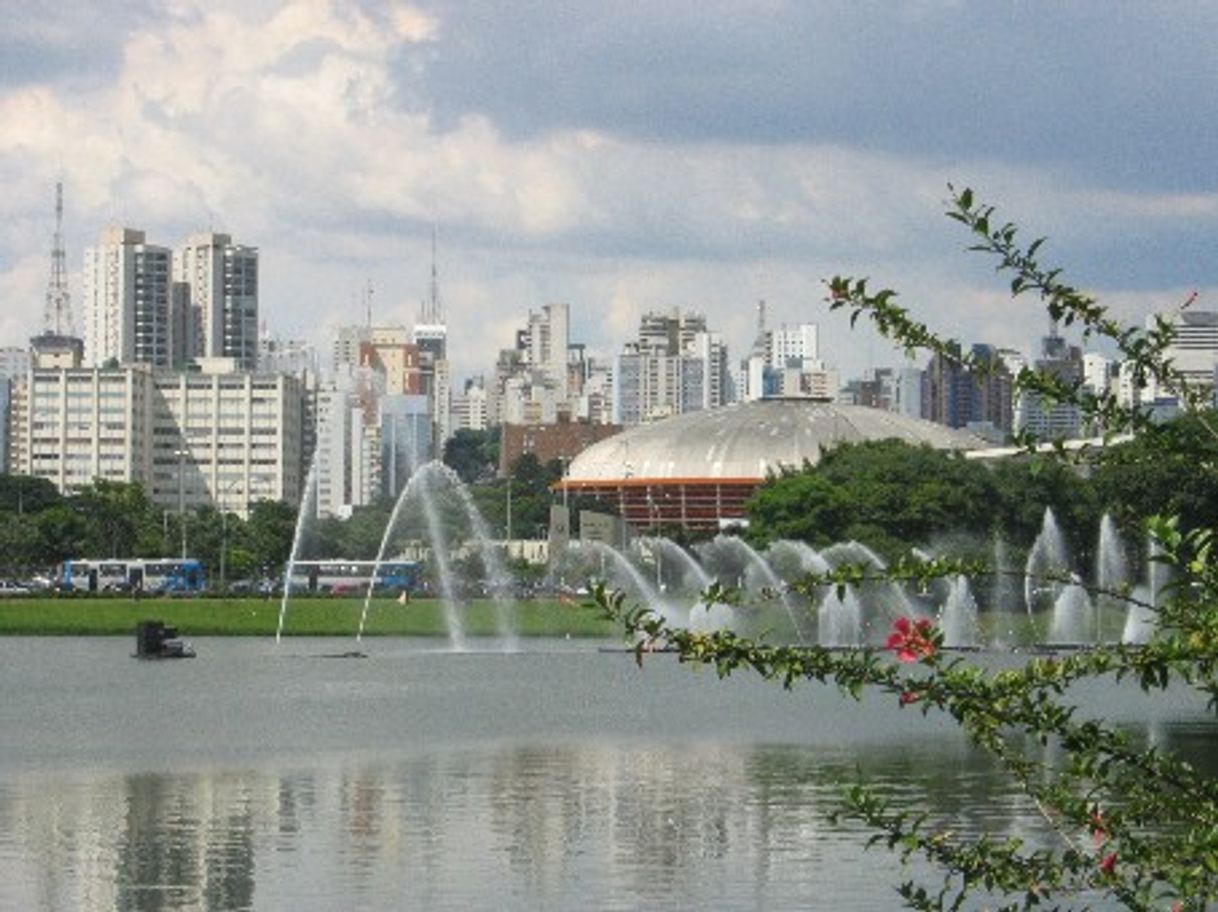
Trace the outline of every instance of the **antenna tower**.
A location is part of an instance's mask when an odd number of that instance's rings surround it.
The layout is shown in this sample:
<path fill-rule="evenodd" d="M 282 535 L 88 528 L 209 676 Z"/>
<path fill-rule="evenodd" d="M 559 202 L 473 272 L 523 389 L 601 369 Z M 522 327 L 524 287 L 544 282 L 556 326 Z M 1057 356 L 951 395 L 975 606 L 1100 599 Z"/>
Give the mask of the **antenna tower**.
<path fill-rule="evenodd" d="M 55 208 L 56 224 L 51 253 L 51 266 L 46 295 L 44 318 L 44 329 L 46 333 L 57 335 L 70 335 L 72 331 L 72 318 L 70 296 L 66 272 L 66 256 L 63 237 L 63 183 L 59 180 L 56 184 L 56 203 Z"/>
<path fill-rule="evenodd" d="M 424 304 L 421 323 L 429 324 L 442 324 L 443 320 L 438 281 L 438 275 L 436 263 L 436 231 L 433 225 L 431 241 L 431 268 L 429 290 L 429 300 Z"/>

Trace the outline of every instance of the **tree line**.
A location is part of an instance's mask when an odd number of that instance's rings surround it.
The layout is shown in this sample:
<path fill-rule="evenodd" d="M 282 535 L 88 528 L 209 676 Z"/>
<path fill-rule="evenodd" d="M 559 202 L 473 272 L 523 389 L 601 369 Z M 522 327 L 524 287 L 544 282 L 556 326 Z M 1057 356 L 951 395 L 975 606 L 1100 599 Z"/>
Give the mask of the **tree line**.
<path fill-rule="evenodd" d="M 890 440 L 844 444 L 826 452 L 816 465 L 784 471 L 767 480 L 748 504 L 748 536 L 759 546 L 780 539 L 797 539 L 818 547 L 851 540 L 865 543 L 890 559 L 908 552 L 910 546 L 943 546 L 958 554 L 989 549 L 996 534 L 1015 544 L 1030 544 L 1041 528 L 1046 507 L 1051 508 L 1074 553 L 1084 562 L 1091 558 L 1101 517 L 1108 512 L 1129 541 L 1144 541 L 1146 518 L 1159 514 L 1176 515 L 1185 530 L 1203 526 L 1218 512 L 1218 439 L 1205 428 L 1218 420 L 1201 412 L 1173 419 L 1157 432 L 1080 454 L 1077 465 L 1048 454 L 1028 454 L 993 462 L 965 458 L 961 454 Z"/>

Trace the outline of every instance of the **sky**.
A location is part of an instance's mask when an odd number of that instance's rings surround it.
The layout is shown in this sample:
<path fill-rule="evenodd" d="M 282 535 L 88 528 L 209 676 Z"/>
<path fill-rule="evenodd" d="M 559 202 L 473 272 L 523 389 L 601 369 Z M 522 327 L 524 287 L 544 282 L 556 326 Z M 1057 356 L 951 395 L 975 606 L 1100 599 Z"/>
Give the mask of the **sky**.
<path fill-rule="evenodd" d="M 606 356 L 632 337 L 641 313 L 676 308 L 704 313 L 738 358 L 754 337 L 757 301 L 765 299 L 770 322 L 817 322 L 823 357 L 847 376 L 902 360 L 887 342 L 824 305 L 824 280 L 836 274 L 867 276 L 944 334 L 1033 352 L 1048 323 L 1032 298 L 1010 299 L 1005 282 L 944 213 L 949 185 L 968 186 L 1031 237 L 1047 236 L 1041 258 L 1129 321 L 1176 307 L 1197 290 L 1197 310 L 1218 308 L 1218 3 L 1127 0 L 663 0 L 440 0 L 407 4 L 377 0 L 62 0 L 52 5 L 0 0 L 0 345 L 19 345 L 41 329 L 53 231 L 55 181 L 64 181 L 66 250 L 78 326 L 82 253 L 109 224 L 144 229 L 150 242 L 174 247 L 193 232 L 216 229 L 260 250 L 261 315 L 274 335 L 311 341 L 325 352 L 337 326 L 362 320 L 369 305 L 375 323 L 413 323 L 429 287 L 432 233 L 455 374 L 486 373 L 531 310 L 556 301 L 571 305 L 573 339 Z"/>

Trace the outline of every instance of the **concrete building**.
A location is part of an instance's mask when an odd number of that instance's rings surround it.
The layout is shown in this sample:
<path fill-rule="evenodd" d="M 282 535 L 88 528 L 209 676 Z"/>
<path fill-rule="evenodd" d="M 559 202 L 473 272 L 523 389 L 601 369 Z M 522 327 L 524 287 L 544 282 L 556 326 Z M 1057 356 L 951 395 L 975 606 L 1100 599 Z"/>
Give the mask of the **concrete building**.
<path fill-rule="evenodd" d="M 1171 326 L 1174 333 L 1174 341 L 1165 349 L 1164 356 L 1172 361 L 1175 368 L 1184 375 L 1185 382 L 1192 388 L 1212 393 L 1216 389 L 1215 374 L 1218 369 L 1218 312 L 1209 311 L 1178 310 L 1169 313 L 1148 316 L 1146 320 L 1147 329 L 1153 328 L 1157 319 L 1161 319 Z M 1179 391 L 1171 389 L 1158 389 L 1152 383 L 1142 401 L 1179 397 Z"/>
<path fill-rule="evenodd" d="M 707 330 L 705 318 L 700 314 L 674 310 L 669 314 L 647 313 L 641 317 L 636 341 L 627 344 L 614 361 L 612 369 L 612 424 L 628 426 L 722 405 L 729 385 L 727 351 L 718 334 Z"/>
<path fill-rule="evenodd" d="M 957 356 L 933 355 L 923 375 L 922 392 L 922 418 L 954 428 L 968 428 L 994 442 L 1001 442 L 1008 436 L 1013 426 L 1012 375 L 995 347 L 984 343 L 976 343 L 971 348 L 971 363 L 966 363 Z"/>
<path fill-rule="evenodd" d="M 145 487 L 155 504 L 175 504 L 180 483 L 186 509 L 208 504 L 246 517 L 251 502 L 266 499 L 298 503 L 303 490 L 306 455 L 303 450 L 305 408 L 302 382 L 288 375 L 262 375 L 233 372 L 235 358 L 204 361 L 202 373 L 153 374 L 151 462 L 151 484 Z"/>
<path fill-rule="evenodd" d="M 182 324 L 181 300 L 172 294 L 171 253 L 168 248 L 147 244 L 144 231 L 127 228 L 110 228 L 103 232 L 98 245 L 86 249 L 83 274 L 84 362 L 87 367 L 99 367 L 114 363 L 122 365 L 139 363 L 168 368 L 173 364 L 175 346 L 174 327 Z"/>
<path fill-rule="evenodd" d="M 232 361 L 205 363 L 205 373 L 161 373 L 139 364 L 115 368 L 32 368 L 14 385 L 12 409 L 13 440 L 9 461 L 10 472 L 47 478 L 65 493 L 101 479 L 142 484 L 151 501 L 167 509 L 189 509 L 206 504 L 246 516 L 250 503 L 263 498 L 298 503 L 302 487 L 303 397 L 299 381 L 290 377 L 231 373 Z"/>
<path fill-rule="evenodd" d="M 416 469 L 433 458 L 434 449 L 434 426 L 429 397 L 421 395 L 403 395 L 384 395 L 379 402 L 379 430 L 381 477 L 381 495 L 397 498 Z"/>
<path fill-rule="evenodd" d="M 316 442 L 312 456 L 316 478 L 316 515 L 348 518 L 355 507 L 373 503 L 380 494 L 380 450 L 378 429 L 374 420 L 367 415 L 367 404 L 361 397 L 359 389 L 351 384 L 331 382 L 316 391 L 313 419 L 315 426 Z M 372 405 L 375 415 L 375 401 Z"/>
<path fill-rule="evenodd" d="M 232 357 L 242 371 L 258 370 L 259 345 L 258 326 L 259 264 L 257 248 L 234 244 L 230 235 L 207 232 L 193 235 L 173 253 L 173 276 L 180 298 L 177 308 L 181 321 L 175 334 L 180 363 L 199 357 Z"/>
<path fill-rule="evenodd" d="M 489 414 L 487 390 L 481 376 L 467 381 L 461 394 L 453 397 L 451 408 L 451 421 L 453 433 L 459 430 L 484 430 L 489 427 Z"/>
<path fill-rule="evenodd" d="M 1044 439 L 1065 439 L 1077 437 L 1083 432 L 1081 411 L 1077 405 L 1065 402 L 1046 403 L 1035 392 L 1023 391 L 1014 404 L 1013 426 L 1017 430 L 1030 432 Z M 1054 377 L 1068 384 L 1082 383 L 1083 377 L 1083 361 L 1081 349 L 1068 343 L 1064 338 L 1058 335 L 1054 325 L 1049 335 L 1042 338 L 1041 357 L 1036 360 L 1034 368 L 1038 373 Z"/>
<path fill-rule="evenodd" d="M 740 400 L 751 401 L 771 397 L 833 399 L 838 398 L 840 387 L 837 372 L 828 368 L 819 357 L 818 342 L 818 328 L 816 324 L 783 324 L 777 329 L 766 329 L 764 301 L 758 304 L 758 333 L 749 356 L 741 362 L 737 377 Z M 859 391 L 855 390 L 852 397 L 858 397 Z"/>
<path fill-rule="evenodd" d="M 506 424 L 502 427 L 500 441 L 500 460 L 498 471 L 501 478 L 509 475 L 513 466 L 524 454 L 533 454 L 543 466 L 556 459 L 568 462 L 590 446 L 621 432 L 622 428 L 614 425 L 592 424 L 582 422 L 560 421 L 556 423 L 527 425 Z"/>
<path fill-rule="evenodd" d="M 319 373 L 318 355 L 312 343 L 300 340 L 286 340 L 269 336 L 264 331 L 259 340 L 258 373 L 287 373 L 298 377 L 315 376 Z"/>
<path fill-rule="evenodd" d="M 546 382 L 553 386 L 555 399 L 566 402 L 569 394 L 568 367 L 570 343 L 569 324 L 569 304 L 545 304 L 539 312 L 529 311 L 526 327 L 518 332 L 516 349 L 522 353 L 522 362 L 527 369 L 545 378 Z"/>

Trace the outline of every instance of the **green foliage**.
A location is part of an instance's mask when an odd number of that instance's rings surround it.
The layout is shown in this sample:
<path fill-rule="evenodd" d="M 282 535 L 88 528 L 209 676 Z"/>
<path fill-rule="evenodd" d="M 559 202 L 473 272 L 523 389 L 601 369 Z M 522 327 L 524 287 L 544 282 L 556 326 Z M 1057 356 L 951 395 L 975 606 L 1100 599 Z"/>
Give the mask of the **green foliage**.
<path fill-rule="evenodd" d="M 1218 707 L 1218 536 L 1212 525 L 1212 456 L 1218 445 L 1201 391 L 1192 388 L 1163 355 L 1174 331 L 1162 320 L 1146 331 L 1122 326 L 1089 296 L 1062 281 L 1060 270 L 1039 265 L 1040 239 L 1022 247 L 1015 226 L 995 223 L 994 212 L 966 190 L 954 193 L 949 215 L 970 230 L 973 249 L 996 257 L 1014 296 L 1036 294 L 1054 321 L 1112 341 L 1134 374 L 1178 391 L 1191 418 L 1165 428 L 1107 394 L 1091 395 L 1057 377 L 1024 370 L 1016 379 L 1016 389 L 1075 404 L 1108 435 L 1136 430 L 1135 442 L 1108 451 L 1086 485 L 1070 467 L 1036 460 L 1002 466 L 988 476 L 952 475 L 962 494 L 929 485 L 909 469 L 954 471 L 923 453 L 898 453 L 895 447 L 843 448 L 828 455 L 825 471 L 792 473 L 767 485 L 751 507 L 765 537 L 796 533 L 815 542 L 865 522 L 872 533 L 925 535 L 948 521 L 936 505 L 953 504 L 963 525 L 977 523 L 976 498 L 1014 532 L 1035 529 L 1046 501 L 1081 528 L 1104 503 L 1120 504 L 1131 519 L 1198 500 L 1188 516 L 1144 520 L 1173 578 L 1156 607 L 1155 636 L 1144 646 L 1106 645 L 994 671 L 943 651 L 941 635 L 925 621 L 898 620 L 885 650 L 766 645 L 726 632 L 700 634 L 672 626 L 646 606 L 629 606 L 621 594 L 597 588 L 594 600 L 633 637 L 638 661 L 659 644 L 675 651 L 683 662 L 712 666 L 722 678 L 746 669 L 789 688 L 805 683 L 832 684 L 849 700 L 869 691 L 886 694 L 908 710 L 948 716 L 1020 786 L 1060 837 L 1057 843 L 1031 849 L 1017 838 L 965 837 L 922 811 L 897 811 L 863 782 L 848 790 L 841 812 L 875 828 L 875 840 L 907 858 L 918 855 L 940 867 L 943 881 L 933 887 L 907 880 L 898 890 L 908 907 L 925 910 L 960 909 L 980 892 L 1002 895 L 1005 909 L 1054 908 L 1098 896 L 1129 909 L 1201 910 L 1218 900 L 1218 784 L 1169 752 L 1141 744 L 1074 701 L 1072 687 L 1081 681 L 1132 682 L 1150 694 L 1192 688 Z M 906 352 L 929 351 L 965 364 L 973 357 L 908 314 L 891 290 L 871 291 L 865 279 L 837 278 L 828 281 L 830 308 L 848 308 L 852 322 L 864 315 Z M 873 579 L 917 581 L 995 571 L 951 558 L 926 562 L 903 559 L 882 572 L 866 566 L 839 566 L 824 574 L 810 574 L 797 588 L 857 585 Z M 724 600 L 725 592 L 707 593 L 706 600 Z M 889 491 L 887 480 L 913 493 Z M 1029 454 L 1039 441 L 1024 437 Z"/>
<path fill-rule="evenodd" d="M 891 559 L 901 555 L 912 545 L 925 545 L 951 536 L 986 543 L 996 531 L 1014 540 L 1032 540 L 1040 527 L 1046 507 L 1053 506 L 1066 533 L 1083 541 L 1083 532 L 1094 528 L 1102 511 L 1089 481 L 1072 467 L 1050 457 L 1035 456 L 994 465 L 963 459 L 959 455 L 893 440 L 843 444 L 826 452 L 815 466 L 784 472 L 766 482 L 749 502 L 749 536 L 761 544 L 780 539 L 799 539 L 819 547 L 849 539 L 863 542 Z"/>
<path fill-rule="evenodd" d="M 1157 433 L 1139 435 L 1129 442 L 1107 448 L 1098 458 L 1090 480 L 1101 500 L 1112 505 L 1122 520 L 1131 524 L 1158 512 L 1178 516 L 1184 528 L 1199 528 L 1212 523 L 1218 512 L 1218 437 L 1213 433 L 1214 413 L 1199 411 L 1181 416 L 1158 429 Z"/>
<path fill-rule="evenodd" d="M 950 531 L 989 532 L 997 490 L 985 466 L 927 446 L 912 446 L 897 440 L 843 444 L 825 453 L 815 467 L 779 475 L 762 486 L 749 505 L 750 533 L 763 542 L 783 538 L 797 538 L 819 545 L 848 540 L 862 540 L 894 557 L 913 543 L 924 543 L 936 534 Z"/>
<path fill-rule="evenodd" d="M 499 464 L 499 428 L 494 428 L 480 431 L 468 429 L 460 429 L 444 443 L 443 463 L 453 469 L 467 485 L 494 477 Z"/>

